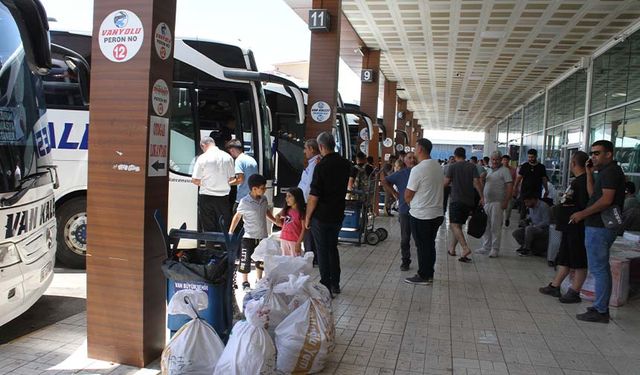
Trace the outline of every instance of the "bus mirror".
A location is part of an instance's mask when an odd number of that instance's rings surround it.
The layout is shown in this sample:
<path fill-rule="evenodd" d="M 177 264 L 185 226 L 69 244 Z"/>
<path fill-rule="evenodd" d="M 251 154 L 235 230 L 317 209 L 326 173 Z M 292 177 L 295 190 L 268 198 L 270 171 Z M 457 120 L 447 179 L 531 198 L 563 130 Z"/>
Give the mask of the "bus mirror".
<path fill-rule="evenodd" d="M 296 86 L 295 87 L 289 86 L 285 86 L 286 91 L 289 93 L 296 103 L 297 114 L 296 121 L 297 124 L 304 124 L 305 118 L 305 111 L 304 98 L 301 90 Z"/>
<path fill-rule="evenodd" d="M 69 68 L 76 73 L 80 92 L 83 103 L 86 106 L 88 106 L 90 102 L 90 92 L 89 88 L 90 76 L 90 72 L 88 64 L 84 59 L 72 56 L 65 56 L 65 62 Z"/>
<path fill-rule="evenodd" d="M 2 2 L 12 14 L 15 20 L 22 39 L 26 58 L 30 68 L 35 73 L 41 75 L 46 75 L 52 66 L 50 46 L 49 27 L 45 9 L 39 1 L 35 0 L 18 1 L 12 0 L 2 0 Z"/>
<path fill-rule="evenodd" d="M 299 124 L 304 124 L 305 114 L 304 98 L 301 90 L 294 82 L 282 77 L 270 74 L 244 70 L 234 69 L 226 69 L 222 72 L 225 78 L 243 81 L 266 82 L 281 84 L 296 102 L 297 112 L 296 122 Z"/>

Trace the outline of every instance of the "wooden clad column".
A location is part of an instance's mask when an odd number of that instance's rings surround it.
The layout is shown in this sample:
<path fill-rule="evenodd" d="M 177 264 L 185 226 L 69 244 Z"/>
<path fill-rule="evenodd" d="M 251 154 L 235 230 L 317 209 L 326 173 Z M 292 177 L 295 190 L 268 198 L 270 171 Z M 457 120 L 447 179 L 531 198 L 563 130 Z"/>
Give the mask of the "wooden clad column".
<path fill-rule="evenodd" d="M 410 141 L 410 145 L 411 147 L 415 147 L 415 144 L 417 137 L 416 137 L 418 129 L 420 128 L 420 126 L 418 122 L 418 119 L 413 119 L 412 121 L 412 125 L 410 137 L 411 137 Z"/>
<path fill-rule="evenodd" d="M 408 114 L 407 107 L 407 101 L 398 97 L 397 102 L 397 113 L 402 113 L 403 115 L 402 119 L 397 118 L 396 126 L 396 130 L 400 130 L 401 131 L 406 132 L 407 128 L 406 125 L 408 120 L 407 118 Z M 401 144 L 403 146 L 402 151 L 406 145 L 407 141 L 404 136 L 402 132 L 397 132 L 394 134 L 395 138 L 395 145 Z M 396 153 L 400 151 L 396 146 Z"/>
<path fill-rule="evenodd" d="M 330 32 L 312 31 L 311 36 L 310 51 L 308 100 L 305 133 L 305 139 L 315 138 L 319 133 L 332 130 L 336 122 L 336 114 L 338 89 L 341 17 L 342 17 L 341 0 L 313 0 L 312 9 L 327 9 L 330 16 Z M 330 115 L 325 121 L 319 122 L 314 120 L 311 112 L 314 106 L 324 106 L 320 101 L 328 104 L 331 109 Z"/>
<path fill-rule="evenodd" d="M 405 128 L 407 135 L 407 142 L 406 146 L 413 147 L 414 147 L 412 140 L 413 136 L 412 135 L 414 127 L 413 115 L 413 111 L 407 110 L 407 116 L 406 123 L 409 125 Z"/>
<path fill-rule="evenodd" d="M 87 278 L 87 321 L 88 355 L 92 358 L 142 367 L 159 357 L 165 343 L 165 282 L 160 265 L 166 257 L 166 250 L 152 214 L 159 208 L 166 223 L 168 184 L 167 169 L 169 106 L 168 98 L 172 88 L 173 52 L 165 47 L 174 45 L 176 0 L 95 0 L 92 49 L 91 99 L 91 134 L 89 138 Z M 152 86 L 155 99 L 152 106 Z"/>
<path fill-rule="evenodd" d="M 362 61 L 362 69 L 368 69 L 372 70 L 372 78 L 371 82 L 362 82 L 361 87 L 360 110 L 370 116 L 373 123 L 372 134 L 369 135 L 368 156 L 372 156 L 377 163 L 379 148 L 379 129 L 376 125 L 377 121 L 378 102 L 379 94 L 379 82 L 380 50 L 373 50 L 365 49 Z"/>
<path fill-rule="evenodd" d="M 397 116 L 396 112 L 397 98 L 397 82 L 385 80 L 384 88 L 383 107 L 383 120 L 386 130 L 388 138 L 394 139 L 395 137 L 396 122 Z M 388 147 L 383 146 L 383 155 L 380 156 L 385 160 L 388 155 L 393 155 L 395 143 Z"/>

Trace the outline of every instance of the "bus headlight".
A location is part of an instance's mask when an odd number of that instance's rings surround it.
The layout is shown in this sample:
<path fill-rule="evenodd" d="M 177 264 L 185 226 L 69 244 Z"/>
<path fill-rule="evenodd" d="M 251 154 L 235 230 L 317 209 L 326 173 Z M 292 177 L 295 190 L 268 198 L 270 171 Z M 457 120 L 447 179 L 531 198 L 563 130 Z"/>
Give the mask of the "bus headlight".
<path fill-rule="evenodd" d="M 20 257 L 17 248 L 14 244 L 10 243 L 11 244 L 6 244 L 0 245 L 0 267 L 5 267 L 10 266 L 16 264 L 20 262 Z"/>
<path fill-rule="evenodd" d="M 54 234 L 54 229 L 50 227 L 46 231 L 46 235 L 45 239 L 46 239 L 47 248 L 50 249 L 53 247 L 54 243 L 54 238 L 55 232 Z"/>

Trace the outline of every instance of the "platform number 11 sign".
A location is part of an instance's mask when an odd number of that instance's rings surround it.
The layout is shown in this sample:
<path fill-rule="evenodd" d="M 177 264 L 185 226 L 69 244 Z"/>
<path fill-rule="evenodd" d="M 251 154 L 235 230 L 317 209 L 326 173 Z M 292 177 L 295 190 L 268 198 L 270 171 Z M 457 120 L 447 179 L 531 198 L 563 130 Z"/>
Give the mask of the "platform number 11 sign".
<path fill-rule="evenodd" d="M 323 31 L 328 32 L 330 28 L 330 18 L 328 10 L 324 9 L 310 9 L 309 12 L 309 18 L 308 22 L 309 30 L 314 31 Z"/>

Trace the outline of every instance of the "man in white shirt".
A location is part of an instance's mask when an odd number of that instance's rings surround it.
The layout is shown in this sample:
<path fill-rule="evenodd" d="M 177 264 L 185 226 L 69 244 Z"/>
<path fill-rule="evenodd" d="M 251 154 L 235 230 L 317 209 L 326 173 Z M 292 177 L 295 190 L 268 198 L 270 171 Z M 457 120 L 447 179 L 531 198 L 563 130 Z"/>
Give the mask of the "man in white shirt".
<path fill-rule="evenodd" d="M 504 211 L 507 207 L 512 196 L 513 182 L 510 170 L 502 165 L 502 155 L 500 151 L 494 151 L 490 157 L 491 168 L 486 176 L 484 188 L 484 209 L 487 216 L 487 227 L 483 236 L 483 247 L 475 252 L 483 254 L 489 253 L 489 258 L 496 258 L 499 254 L 503 225 Z"/>
<path fill-rule="evenodd" d="M 432 144 L 426 137 L 416 141 L 415 153 L 419 162 L 411 171 L 405 194 L 405 200 L 409 205 L 410 223 L 412 235 L 417 246 L 418 270 L 417 275 L 404 279 L 408 284 L 425 285 L 433 284 L 434 268 L 436 258 L 435 241 L 439 227 L 443 222 L 443 212 L 444 178 L 442 170 L 437 160 L 431 159 L 430 153 L 432 149 Z"/>
<path fill-rule="evenodd" d="M 308 201 L 311 183 L 313 178 L 315 167 L 319 162 L 321 158 L 319 147 L 317 141 L 314 139 L 308 139 L 304 145 L 304 154 L 307 159 L 307 165 L 302 174 L 298 186 L 302 191 L 304 196 L 305 202 Z M 304 243 L 305 252 L 313 251 L 314 257 L 313 264 L 318 265 L 315 243 L 312 232 L 309 230 L 305 232 Z"/>
<path fill-rule="evenodd" d="M 304 154 L 307 159 L 307 166 L 302 173 L 300 181 L 298 187 L 302 190 L 304 195 L 305 201 L 307 201 L 309 195 L 311 182 L 314 174 L 315 167 L 320 160 L 321 157 L 318 144 L 315 139 L 310 139 L 305 142 L 304 147 Z"/>
<path fill-rule="evenodd" d="M 234 161 L 231 155 L 219 149 L 215 144 L 213 138 L 206 136 L 201 139 L 200 144 L 203 153 L 197 159 L 193 168 L 192 181 L 195 185 L 199 186 L 199 195 L 198 210 L 199 220 L 203 231 L 226 232 L 231 222 L 231 209 L 228 196 L 230 191 L 229 180 L 235 177 Z M 225 228 L 220 228 L 218 223 L 221 216 L 224 220 Z"/>

